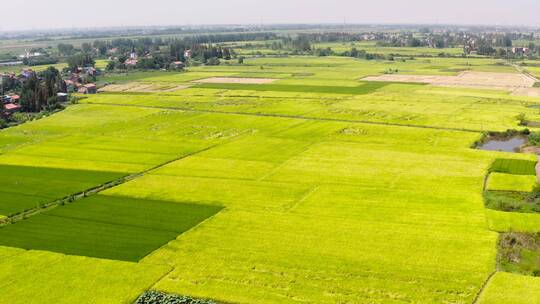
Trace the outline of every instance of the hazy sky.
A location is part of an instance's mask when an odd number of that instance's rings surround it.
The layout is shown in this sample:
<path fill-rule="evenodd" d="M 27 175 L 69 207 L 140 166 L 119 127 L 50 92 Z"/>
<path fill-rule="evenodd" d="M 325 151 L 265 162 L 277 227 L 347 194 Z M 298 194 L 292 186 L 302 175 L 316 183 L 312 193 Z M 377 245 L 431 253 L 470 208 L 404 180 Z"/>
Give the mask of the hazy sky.
<path fill-rule="evenodd" d="M 224 0 L 192 0 L 186 1 L 176 0 L 91 0 L 87 1 L 69 0 L 0 0 L 0 8 L 1 16 L 0 31 L 13 30 L 60 28 L 152 25 L 218 24 L 271 23 L 341 23 L 345 20 L 349 23 L 415 23 L 522 25 L 540 25 L 540 0 L 534 0 L 408 0 Z"/>

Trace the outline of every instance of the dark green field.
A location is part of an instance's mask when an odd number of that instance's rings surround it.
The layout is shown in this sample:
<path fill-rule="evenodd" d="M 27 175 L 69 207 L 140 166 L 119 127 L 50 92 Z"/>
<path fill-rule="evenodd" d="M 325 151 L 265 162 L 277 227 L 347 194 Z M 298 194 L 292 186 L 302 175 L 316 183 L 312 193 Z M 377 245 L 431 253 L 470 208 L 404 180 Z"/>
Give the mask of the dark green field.
<path fill-rule="evenodd" d="M 0 190 L 0 215 L 11 215 L 29 209 L 37 207 L 41 204 L 95 187 L 109 181 L 111 181 L 119 178 L 126 174 L 119 173 L 98 171 L 32 167 L 4 165 L 0 165 L 0 179 L 2 182 L 2 186 Z"/>
<path fill-rule="evenodd" d="M 296 85 L 274 84 L 243 84 L 231 83 L 227 84 L 215 83 L 207 83 L 199 85 L 198 87 L 203 88 L 235 90 L 271 91 L 284 92 L 298 92 L 321 93 L 343 94 L 360 95 L 370 93 L 387 85 L 389 83 L 378 82 L 374 83 L 364 83 L 359 86 L 334 86 Z"/>
<path fill-rule="evenodd" d="M 221 207 L 215 206 L 187 204 L 100 195 L 96 195 L 68 205 L 59 207 L 48 212 L 3 228 L 0 232 L 0 245 L 28 249 L 46 250 L 68 254 L 129 261 L 137 261 L 212 215 L 220 211 Z"/>
<path fill-rule="evenodd" d="M 491 167 L 491 172 L 495 172 L 511 174 L 520 175 L 536 175 L 535 167 L 536 163 L 535 161 L 514 159 L 496 159 Z"/>

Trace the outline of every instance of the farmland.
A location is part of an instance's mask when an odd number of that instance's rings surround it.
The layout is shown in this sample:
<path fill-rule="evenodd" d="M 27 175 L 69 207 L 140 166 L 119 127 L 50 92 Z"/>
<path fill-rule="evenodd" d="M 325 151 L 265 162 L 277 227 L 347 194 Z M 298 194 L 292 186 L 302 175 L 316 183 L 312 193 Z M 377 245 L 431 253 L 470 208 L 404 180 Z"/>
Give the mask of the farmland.
<path fill-rule="evenodd" d="M 37 207 L 40 212 L 0 228 L 0 302 L 35 303 L 46 300 L 58 303 L 81 303 L 92 297 L 93 303 L 132 303 L 141 292 L 150 289 L 233 303 L 520 303 L 540 297 L 540 285 L 536 277 L 496 271 L 498 232 L 517 231 L 540 232 L 540 214 L 514 213 L 485 208 L 483 194 L 486 174 L 488 190 L 531 191 L 535 186 L 534 155 L 479 150 L 470 148 L 485 132 L 519 128 L 517 116 L 523 113 L 530 121 L 540 121 L 539 98 L 515 95 L 505 90 L 437 86 L 419 83 L 369 82 L 362 78 L 383 75 L 390 69 L 404 75 L 455 76 L 464 71 L 517 74 L 518 70 L 498 60 L 481 58 L 436 58 L 395 61 L 326 57 L 295 56 L 280 58 L 248 58 L 243 65 L 195 66 L 184 72 L 137 72 L 105 76 L 103 81 L 132 88 L 88 96 L 57 114 L 0 131 L 0 175 L 11 191 L 0 191 L 0 214 L 7 216 Z M 198 80 L 219 78 L 273 79 L 272 83 L 202 83 Z M 40 210 L 39 205 L 89 191 L 54 208 Z M 138 91 L 132 83 L 149 84 L 158 89 Z M 97 194 L 90 189 L 114 181 Z"/>

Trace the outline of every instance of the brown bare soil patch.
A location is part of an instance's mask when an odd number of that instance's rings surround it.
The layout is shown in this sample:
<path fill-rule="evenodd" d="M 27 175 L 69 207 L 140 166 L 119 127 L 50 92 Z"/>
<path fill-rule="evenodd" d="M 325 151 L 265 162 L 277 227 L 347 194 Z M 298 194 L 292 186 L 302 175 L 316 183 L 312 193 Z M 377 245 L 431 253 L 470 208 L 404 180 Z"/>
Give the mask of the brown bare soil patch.
<path fill-rule="evenodd" d="M 503 73 L 477 72 L 465 71 L 456 76 L 444 76 L 422 75 L 411 75 L 389 74 L 378 76 L 367 77 L 362 80 L 369 81 L 403 82 L 421 83 L 425 83 L 437 86 L 458 87 L 483 88 L 492 89 L 511 90 L 515 90 L 519 88 L 531 88 L 534 84 L 536 80 L 531 77 L 523 74 L 513 73 Z"/>
<path fill-rule="evenodd" d="M 209 78 L 202 79 L 193 81 L 199 83 L 216 83 L 237 84 L 266 84 L 271 83 L 277 80 L 278 79 L 266 78 L 251 78 L 229 77 L 211 77 Z"/>

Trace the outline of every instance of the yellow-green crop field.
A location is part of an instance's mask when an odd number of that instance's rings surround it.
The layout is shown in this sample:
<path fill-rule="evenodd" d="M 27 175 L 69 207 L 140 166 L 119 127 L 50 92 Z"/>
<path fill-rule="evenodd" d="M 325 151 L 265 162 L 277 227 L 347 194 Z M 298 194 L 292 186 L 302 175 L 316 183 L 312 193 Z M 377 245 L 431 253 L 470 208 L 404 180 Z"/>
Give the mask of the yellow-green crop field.
<path fill-rule="evenodd" d="M 515 168 L 499 160 L 494 175 L 496 187 L 529 187 L 534 175 L 513 175 L 527 180 L 508 179 L 504 172 L 531 174 L 532 155 L 478 150 L 470 148 L 485 132 L 519 128 L 517 116 L 523 112 L 530 121 L 540 121 L 540 98 L 514 96 L 505 91 L 438 87 L 420 84 L 363 82 L 362 77 L 381 74 L 391 67 L 407 74 L 454 75 L 463 70 L 517 73 L 513 68 L 491 59 L 435 58 L 406 61 L 370 61 L 342 58 L 291 57 L 247 59 L 244 65 L 222 65 L 215 67 L 194 67 L 183 73 L 159 72 L 107 76 L 109 82 L 185 83 L 190 87 L 176 92 L 104 93 L 90 95 L 57 114 L 0 131 L 0 174 L 5 185 L 0 192 L 0 214 L 10 216 L 114 180 L 118 182 L 101 192 L 30 216 L 0 228 L 0 303 L 132 303 L 144 290 L 153 289 L 234 304 L 313 303 L 539 303 L 540 285 L 538 278 L 501 272 L 496 269 L 498 231 L 540 231 L 540 215 L 502 212 L 484 208 L 484 179 L 496 159 L 520 159 Z M 197 84 L 194 80 L 213 77 L 276 78 L 270 84 Z"/>

